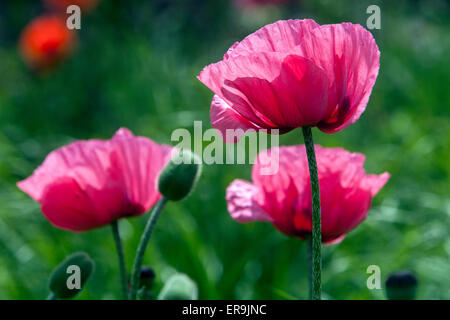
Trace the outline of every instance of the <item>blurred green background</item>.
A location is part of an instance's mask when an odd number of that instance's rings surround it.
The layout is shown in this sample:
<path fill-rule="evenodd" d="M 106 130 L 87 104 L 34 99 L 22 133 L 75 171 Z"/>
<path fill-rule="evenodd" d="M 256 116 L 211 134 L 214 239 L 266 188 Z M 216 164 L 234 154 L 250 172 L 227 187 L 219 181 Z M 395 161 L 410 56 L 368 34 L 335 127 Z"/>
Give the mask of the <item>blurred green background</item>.
<path fill-rule="evenodd" d="M 384 299 L 384 290 L 369 290 L 366 286 L 368 265 L 380 265 L 383 284 L 390 272 L 402 269 L 413 270 L 419 279 L 418 298 L 423 299 L 450 299 L 450 218 L 449 160 L 450 156 L 449 104 L 450 1 L 365 1 L 303 0 L 286 5 L 241 10 L 230 0 L 187 0 L 103 1 L 90 15 L 83 15 L 78 47 L 74 54 L 57 69 L 44 76 L 33 74 L 23 62 L 16 47 L 20 32 L 27 23 L 45 11 L 41 1 L 1 0 L 0 8 L 0 299 L 42 299 L 48 295 L 47 280 L 52 269 L 66 256 L 75 251 L 87 251 L 97 263 L 95 274 L 78 299 L 113 299 L 119 297 L 118 271 L 114 244 L 109 227 L 78 234 L 53 228 L 40 212 L 39 206 L 16 188 L 15 183 L 31 174 L 50 151 L 75 139 L 110 138 L 121 125 L 161 143 L 170 143 L 171 132 L 178 127 L 192 130 L 194 120 L 202 120 L 204 129 L 210 128 L 209 109 L 212 93 L 197 80 L 196 76 L 205 65 L 219 60 L 229 46 L 265 24 L 288 18 L 312 18 L 320 24 L 350 22 L 366 25 L 366 8 L 373 3 L 381 7 L 382 30 L 372 30 L 381 52 L 381 70 L 367 109 L 358 122 L 340 133 L 329 135 L 314 130 L 316 143 L 330 147 L 340 147 L 367 154 L 366 170 L 370 173 L 390 172 L 392 176 L 389 182 L 375 198 L 367 220 L 349 234 L 341 244 L 324 247 L 323 282 L 324 296 L 329 299 Z M 281 235 L 270 224 L 258 223 L 244 225 L 234 222 L 227 212 L 224 198 L 226 186 L 235 178 L 250 179 L 251 165 L 212 165 L 204 167 L 203 175 L 194 193 L 182 202 L 169 204 L 160 219 L 145 257 L 145 263 L 155 268 L 158 289 L 174 271 L 186 273 L 199 284 L 200 299 L 307 299 L 306 247 L 304 242 Z M 147 216 L 122 221 L 120 225 L 129 269 Z M 280 137 L 280 144 L 302 144 L 301 132 L 297 130 Z"/>

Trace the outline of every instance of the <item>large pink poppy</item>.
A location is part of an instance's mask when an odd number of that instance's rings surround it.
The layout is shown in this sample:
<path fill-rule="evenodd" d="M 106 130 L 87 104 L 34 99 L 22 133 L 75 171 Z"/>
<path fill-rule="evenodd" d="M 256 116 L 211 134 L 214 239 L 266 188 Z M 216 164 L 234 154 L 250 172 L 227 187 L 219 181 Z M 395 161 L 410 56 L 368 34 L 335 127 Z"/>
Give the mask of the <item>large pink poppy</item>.
<path fill-rule="evenodd" d="M 343 129 L 358 120 L 365 109 L 378 74 L 380 53 L 372 35 L 360 25 L 345 23 L 320 26 L 312 20 L 287 20 L 274 23 L 266 26 L 233 45 L 224 56 L 223 60 L 205 67 L 197 78 L 215 93 L 210 112 L 212 125 L 223 133 L 224 138 L 227 129 L 279 129 L 281 133 L 303 126 L 315 126 L 327 133 L 334 133 Z"/>

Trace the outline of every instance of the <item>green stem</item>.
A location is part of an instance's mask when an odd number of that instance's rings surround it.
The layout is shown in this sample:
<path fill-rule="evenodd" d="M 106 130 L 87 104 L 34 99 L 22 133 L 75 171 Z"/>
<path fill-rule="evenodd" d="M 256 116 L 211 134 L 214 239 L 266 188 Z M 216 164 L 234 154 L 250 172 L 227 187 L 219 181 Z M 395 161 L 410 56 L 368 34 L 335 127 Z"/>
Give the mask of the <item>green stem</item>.
<path fill-rule="evenodd" d="M 118 222 L 119 221 L 115 220 L 111 223 L 113 235 L 116 246 L 118 257 L 120 273 L 120 278 L 122 295 L 123 299 L 127 299 L 128 295 L 127 282 L 127 275 L 125 261 L 124 252 L 122 244 L 118 226 Z"/>
<path fill-rule="evenodd" d="M 315 154 L 314 145 L 311 128 L 307 126 L 302 128 L 308 161 L 310 175 L 312 202 L 312 300 L 321 300 L 321 266 L 322 262 L 321 253 L 321 223 L 320 200 L 320 193 L 316 159 Z"/>
<path fill-rule="evenodd" d="M 146 225 L 138 247 L 134 263 L 131 279 L 131 288 L 129 296 L 129 300 L 136 300 L 137 292 L 139 288 L 140 280 L 140 274 L 142 263 L 143 257 L 151 235 L 156 223 L 159 216 L 168 200 L 166 197 L 162 197 L 150 215 L 149 219 Z"/>
<path fill-rule="evenodd" d="M 56 294 L 54 292 L 50 292 L 47 298 L 45 299 L 48 300 L 56 300 Z"/>
<path fill-rule="evenodd" d="M 313 264 L 312 259 L 312 237 L 309 237 L 305 240 L 307 240 L 307 265 L 308 271 L 307 269 L 308 275 L 308 284 L 309 282 L 308 289 L 308 299 L 311 300 L 312 300 L 312 268 Z"/>

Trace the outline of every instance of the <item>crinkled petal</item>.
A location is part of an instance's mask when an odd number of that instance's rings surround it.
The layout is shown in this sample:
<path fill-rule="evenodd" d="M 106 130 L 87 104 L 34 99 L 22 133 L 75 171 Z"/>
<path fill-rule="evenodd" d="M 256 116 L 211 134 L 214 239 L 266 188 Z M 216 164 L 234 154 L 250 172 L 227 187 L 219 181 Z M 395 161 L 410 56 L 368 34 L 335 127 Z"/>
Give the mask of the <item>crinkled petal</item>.
<path fill-rule="evenodd" d="M 372 34 L 361 26 L 349 23 L 326 25 L 312 31 L 316 48 L 315 52 L 308 52 L 307 57 L 311 59 L 324 69 L 331 82 L 329 97 L 330 114 L 327 119 L 319 125 L 319 129 L 328 133 L 334 133 L 343 129 L 358 120 L 365 109 L 378 74 L 380 63 L 380 53 Z M 322 50 L 316 50 L 319 45 Z M 314 54 L 314 58 L 310 55 Z"/>
<path fill-rule="evenodd" d="M 376 195 L 385 184 L 386 184 L 390 177 L 389 173 L 386 172 L 380 175 L 367 175 L 363 180 L 361 184 L 361 187 L 368 190 L 371 193 L 372 197 Z"/>
<path fill-rule="evenodd" d="M 327 110 L 327 97 L 328 79 L 324 72 L 309 60 L 299 56 L 280 53 L 253 53 L 248 55 L 230 58 L 205 68 L 200 75 L 199 79 L 207 85 L 237 113 L 260 128 L 272 129 L 270 128 L 290 129 L 307 125 L 315 125 L 322 120 Z"/>
<path fill-rule="evenodd" d="M 277 52 L 292 53 L 300 45 L 308 41 L 309 38 L 313 29 L 321 27 L 314 20 L 308 19 L 304 19 L 302 20 L 282 20 L 265 26 L 248 36 L 241 41 L 233 45 L 229 50 L 225 58 L 229 58 L 256 52 Z"/>
<path fill-rule="evenodd" d="M 266 221 L 272 221 L 271 217 L 255 203 L 253 197 L 257 192 L 257 188 L 253 185 L 245 181 L 241 180 L 234 180 L 227 189 L 226 198 L 228 206 L 228 210 L 230 214 L 233 219 L 239 222 Z"/>
<path fill-rule="evenodd" d="M 136 137 L 127 129 L 122 128 L 116 133 L 111 141 L 112 152 L 111 153 L 111 162 L 121 170 L 120 177 L 130 202 L 140 204 L 147 210 L 160 198 L 156 183 L 159 173 L 170 159 L 170 155 L 171 147 L 164 145 L 159 145 L 147 138 L 143 137 Z"/>
<path fill-rule="evenodd" d="M 76 179 L 81 188 L 90 185 L 95 188 L 99 188 L 106 182 L 105 177 L 110 166 L 109 151 L 108 142 L 94 139 L 86 141 L 77 141 L 51 152 L 46 158 L 41 166 L 34 171 L 33 175 L 17 184 L 20 189 L 28 194 L 35 200 L 40 202 L 44 191 L 47 186 L 60 177 L 71 177 Z"/>
<path fill-rule="evenodd" d="M 238 113 L 231 108 L 226 102 L 216 95 L 215 94 L 212 101 L 210 114 L 211 122 L 213 127 L 220 131 L 223 139 L 227 142 L 237 142 L 244 133 L 250 129 L 258 129 L 260 128 L 243 117 Z M 232 130 L 233 135 L 227 134 L 227 130 Z"/>

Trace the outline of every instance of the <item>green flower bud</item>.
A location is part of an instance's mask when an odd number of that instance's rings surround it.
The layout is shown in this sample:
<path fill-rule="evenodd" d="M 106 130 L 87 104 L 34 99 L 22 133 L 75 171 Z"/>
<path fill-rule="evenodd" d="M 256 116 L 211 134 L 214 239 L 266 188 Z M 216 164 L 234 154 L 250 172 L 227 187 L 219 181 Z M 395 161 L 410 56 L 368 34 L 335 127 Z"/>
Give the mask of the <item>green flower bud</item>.
<path fill-rule="evenodd" d="M 140 279 L 140 288 L 138 291 L 138 296 L 139 300 L 153 300 L 155 299 L 155 295 L 152 290 L 153 288 L 155 276 L 153 269 L 147 266 L 142 266 L 141 268 Z"/>
<path fill-rule="evenodd" d="M 146 289 L 151 289 L 153 286 L 154 281 L 155 277 L 155 273 L 154 273 L 153 269 L 147 266 L 143 266 L 141 269 L 140 278 L 140 285 L 146 287 Z"/>
<path fill-rule="evenodd" d="M 159 179 L 159 192 L 168 199 L 173 201 L 177 201 L 183 199 L 191 192 L 201 173 L 201 161 L 196 155 L 189 151 L 182 150 L 173 156 L 171 160 L 161 172 Z"/>
<path fill-rule="evenodd" d="M 78 294 L 84 287 L 89 277 L 92 273 L 95 265 L 92 259 L 85 253 L 81 252 L 77 252 L 69 256 L 60 264 L 55 268 L 50 277 L 49 287 L 55 298 L 66 299 L 72 298 Z"/>
<path fill-rule="evenodd" d="M 416 298 L 417 286 L 418 282 L 415 276 L 411 272 L 407 271 L 399 271 L 394 273 L 389 276 L 386 282 L 386 292 L 388 300 L 413 300 Z"/>
<path fill-rule="evenodd" d="M 185 274 L 175 274 L 167 281 L 158 296 L 158 300 L 198 300 L 198 289 L 196 283 L 192 280 Z"/>

